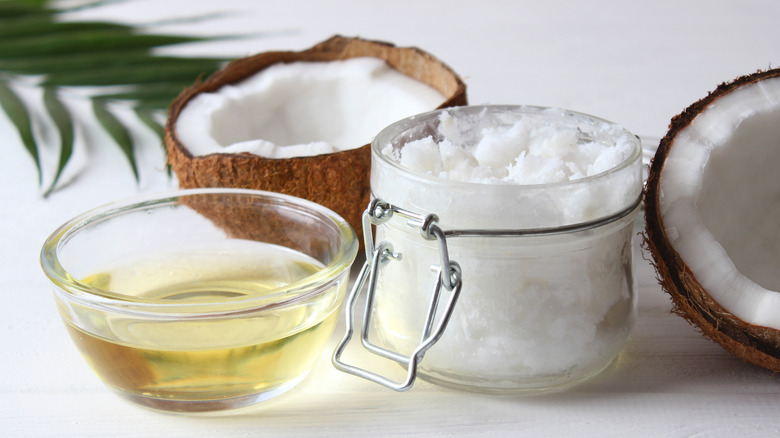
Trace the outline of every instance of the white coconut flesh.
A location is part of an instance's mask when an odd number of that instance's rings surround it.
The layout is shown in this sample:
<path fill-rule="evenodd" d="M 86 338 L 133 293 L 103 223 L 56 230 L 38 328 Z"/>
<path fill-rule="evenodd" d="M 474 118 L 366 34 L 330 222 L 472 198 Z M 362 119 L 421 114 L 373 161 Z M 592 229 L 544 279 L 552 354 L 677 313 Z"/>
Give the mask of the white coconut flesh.
<path fill-rule="evenodd" d="M 439 91 L 428 85 L 393 69 L 383 60 L 369 56 L 340 61 L 279 63 L 271 66 L 236 84 L 226 85 L 212 93 L 200 93 L 187 104 L 178 115 L 176 127 L 180 141 L 194 157 L 215 153 L 249 153 L 270 158 L 286 158 L 318 155 L 356 148 L 365 145 L 384 127 L 400 119 L 436 108 L 446 100 Z"/>
<path fill-rule="evenodd" d="M 674 137 L 660 177 L 659 206 L 667 239 L 709 295 L 726 310 L 747 323 L 780 330 L 780 78 L 772 78 L 740 87 L 715 100 Z"/>

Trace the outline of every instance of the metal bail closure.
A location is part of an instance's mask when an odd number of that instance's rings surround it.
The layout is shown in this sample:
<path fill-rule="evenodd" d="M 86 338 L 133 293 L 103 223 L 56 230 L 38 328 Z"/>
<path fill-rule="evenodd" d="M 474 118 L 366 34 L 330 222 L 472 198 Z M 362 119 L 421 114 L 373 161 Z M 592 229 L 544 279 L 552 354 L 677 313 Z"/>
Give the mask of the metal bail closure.
<path fill-rule="evenodd" d="M 379 199 L 374 199 L 363 215 L 363 224 L 366 255 L 366 260 L 347 299 L 346 333 L 332 355 L 332 363 L 339 370 L 380 384 L 397 391 L 405 391 L 411 388 L 416 380 L 418 364 L 422 361 L 425 354 L 442 336 L 450 319 L 462 287 L 461 270 L 457 262 L 449 259 L 445 234 L 436 224 L 438 218 L 434 215 L 422 216 L 391 205 Z M 402 254 L 394 253 L 392 243 L 384 241 L 374 248 L 371 226 L 380 224 L 388 220 L 395 214 L 408 219 L 411 226 L 419 226 L 422 237 L 427 240 L 437 240 L 439 244 L 441 263 L 424 324 L 420 343 L 410 355 L 406 356 L 375 345 L 369 339 L 369 329 L 372 317 L 374 297 L 376 292 L 377 274 L 382 265 L 401 260 Z M 368 281 L 368 283 L 361 335 L 361 341 L 364 348 L 375 355 L 398 362 L 406 367 L 407 375 L 404 381 L 398 382 L 371 371 L 346 363 L 340 359 L 354 332 L 356 301 Z M 443 292 L 442 288 L 451 293 L 443 309 L 437 324 L 435 323 Z"/>

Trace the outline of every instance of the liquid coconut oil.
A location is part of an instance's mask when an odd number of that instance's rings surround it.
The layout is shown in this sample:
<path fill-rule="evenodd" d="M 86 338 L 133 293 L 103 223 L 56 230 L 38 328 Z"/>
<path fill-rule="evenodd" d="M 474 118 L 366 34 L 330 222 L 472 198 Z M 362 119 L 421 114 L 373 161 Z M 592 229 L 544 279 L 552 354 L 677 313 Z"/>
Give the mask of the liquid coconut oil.
<path fill-rule="evenodd" d="M 338 317 L 339 300 L 342 293 L 324 294 L 321 300 L 255 315 L 249 310 L 245 316 L 206 319 L 181 317 L 169 319 L 132 317 L 75 307 L 66 310 L 64 302 L 60 302 L 68 331 L 86 361 L 107 384 L 120 392 L 150 399 L 189 401 L 228 399 L 277 390 L 297 382 L 307 374 L 332 331 Z M 201 246 L 121 261 L 103 268 L 82 280 L 86 285 L 110 292 L 116 298 L 164 305 L 168 303 L 189 304 L 227 303 L 243 299 L 260 299 L 320 271 L 324 267 L 320 262 L 299 252 L 270 244 L 236 240 L 220 243 L 218 247 Z"/>
<path fill-rule="evenodd" d="M 441 230 L 478 230 L 466 237 L 448 237 L 449 257 L 461 266 L 463 286 L 454 312 L 442 338 L 428 351 L 418 368 L 423 378 L 444 385 L 479 391 L 547 391 L 568 387 L 604 370 L 621 350 L 634 322 L 636 300 L 632 275 L 632 229 L 641 194 L 641 148 L 637 138 L 619 126 L 594 117 L 557 109 L 507 106 L 485 106 L 442 110 L 403 120 L 382 131 L 374 140 L 371 185 L 374 196 L 388 203 L 422 215 L 437 214 Z M 390 242 L 400 259 L 384 263 L 378 273 L 372 333 L 381 346 L 408 355 L 419 344 L 427 309 L 426 304 L 437 278 L 440 261 L 439 242 L 423 239 L 418 229 L 398 217 L 377 226 L 375 242 Z M 483 231 L 510 230 L 509 235 L 493 236 Z"/>

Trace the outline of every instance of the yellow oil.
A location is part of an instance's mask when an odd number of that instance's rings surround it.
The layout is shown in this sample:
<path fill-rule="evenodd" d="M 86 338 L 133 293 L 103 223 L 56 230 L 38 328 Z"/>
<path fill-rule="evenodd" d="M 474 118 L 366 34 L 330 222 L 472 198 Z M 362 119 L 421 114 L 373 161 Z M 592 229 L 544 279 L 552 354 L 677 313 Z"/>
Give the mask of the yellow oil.
<path fill-rule="evenodd" d="M 85 359 L 104 382 L 122 392 L 155 399 L 184 401 L 221 400 L 267 392 L 305 375 L 318 358 L 337 321 L 341 290 L 332 290 L 313 302 L 267 312 L 225 318 L 168 320 L 115 314 L 109 315 L 92 310 L 83 310 L 78 318 L 65 317 L 69 333 Z M 300 253 L 268 245 L 260 247 L 244 242 L 232 248 L 199 248 L 121 263 L 86 277 L 85 282 L 120 295 L 154 300 L 158 302 L 195 303 L 222 302 L 260 296 L 280 286 L 296 282 L 322 269 L 322 265 Z"/>

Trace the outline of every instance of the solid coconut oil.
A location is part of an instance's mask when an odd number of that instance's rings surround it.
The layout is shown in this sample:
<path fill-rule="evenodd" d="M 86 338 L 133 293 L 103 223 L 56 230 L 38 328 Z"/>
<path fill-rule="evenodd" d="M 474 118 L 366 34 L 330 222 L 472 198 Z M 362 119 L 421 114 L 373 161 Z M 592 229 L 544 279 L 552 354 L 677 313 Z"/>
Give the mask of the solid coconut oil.
<path fill-rule="evenodd" d="M 187 319 L 186 313 L 175 319 L 127 317 L 117 314 L 108 315 L 88 308 L 63 310 L 69 332 L 83 356 L 105 382 L 122 393 L 150 399 L 189 401 L 229 399 L 281 389 L 302 379 L 317 359 L 338 318 L 338 294 L 323 294 L 323 299 L 309 303 L 283 307 L 254 316 L 249 310 L 244 316 L 204 319 L 199 318 Z M 129 260 L 106 267 L 83 279 L 84 283 L 130 301 L 141 300 L 162 305 L 169 303 L 204 305 L 265 296 L 316 273 L 324 267 L 321 263 L 299 252 L 273 245 L 235 240 L 231 245 L 221 242 L 218 247 L 206 246 Z"/>
<path fill-rule="evenodd" d="M 589 116 L 557 109 L 532 107 L 490 106 L 441 110 L 401 121 L 377 135 L 373 145 L 371 184 L 373 195 L 389 204 L 422 215 L 435 214 L 440 229 L 477 231 L 466 236 L 452 235 L 446 239 L 450 258 L 461 266 L 463 287 L 445 333 L 419 363 L 422 377 L 441 384 L 479 391 L 545 391 L 567 387 L 603 371 L 622 349 L 634 322 L 636 300 L 632 275 L 632 231 L 641 193 L 641 157 L 638 139 L 617 125 Z M 419 225 L 395 216 L 376 228 L 376 242 L 390 242 L 398 257 L 379 266 L 372 333 L 381 346 L 408 355 L 419 344 L 429 301 L 441 264 L 439 241 L 422 238 Z M 498 230 L 528 234 L 489 236 L 486 232 Z"/>

